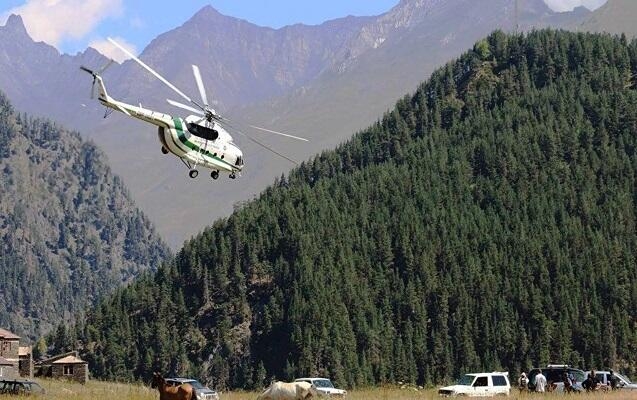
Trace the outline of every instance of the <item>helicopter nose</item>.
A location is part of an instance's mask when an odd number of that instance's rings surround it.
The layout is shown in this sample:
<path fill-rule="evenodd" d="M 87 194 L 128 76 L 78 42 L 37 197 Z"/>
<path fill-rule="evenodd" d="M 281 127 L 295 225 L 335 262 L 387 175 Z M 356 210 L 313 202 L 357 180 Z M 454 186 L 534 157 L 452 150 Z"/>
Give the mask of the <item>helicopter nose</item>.
<path fill-rule="evenodd" d="M 243 157 L 241 153 L 239 153 L 236 158 L 235 165 L 238 169 L 242 169 L 244 164 Z"/>

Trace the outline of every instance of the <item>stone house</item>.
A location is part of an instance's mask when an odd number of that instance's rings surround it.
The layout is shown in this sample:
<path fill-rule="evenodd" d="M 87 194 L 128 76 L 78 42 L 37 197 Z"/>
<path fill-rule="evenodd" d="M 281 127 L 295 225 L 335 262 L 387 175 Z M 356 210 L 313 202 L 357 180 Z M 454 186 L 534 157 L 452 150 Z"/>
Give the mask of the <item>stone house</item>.
<path fill-rule="evenodd" d="M 15 378 L 19 377 L 19 343 L 20 337 L 4 329 L 0 328 L 0 377 L 7 378 Z"/>
<path fill-rule="evenodd" d="M 66 379 L 78 382 L 84 384 L 88 381 L 88 363 L 85 361 L 77 357 L 77 351 L 72 351 L 37 362 L 35 368 L 35 376 L 49 377 L 57 379 Z"/>
<path fill-rule="evenodd" d="M 20 346 L 18 354 L 19 356 L 19 374 L 21 377 L 32 378 L 34 373 L 33 367 L 33 363 L 32 346 Z"/>

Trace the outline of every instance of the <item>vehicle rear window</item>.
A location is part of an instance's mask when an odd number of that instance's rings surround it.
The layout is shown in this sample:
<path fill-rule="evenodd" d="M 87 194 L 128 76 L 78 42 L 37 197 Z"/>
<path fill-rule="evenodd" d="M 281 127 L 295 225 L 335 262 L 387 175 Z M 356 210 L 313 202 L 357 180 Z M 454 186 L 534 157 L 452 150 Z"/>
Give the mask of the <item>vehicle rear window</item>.
<path fill-rule="evenodd" d="M 507 386 L 507 382 L 505 377 L 501 375 L 494 375 L 493 377 L 492 375 L 493 385 L 496 386 Z"/>
<path fill-rule="evenodd" d="M 562 374 L 564 370 L 560 369 L 546 369 L 548 370 L 543 370 L 543 372 L 548 382 L 560 382 L 564 379 L 562 379 Z"/>

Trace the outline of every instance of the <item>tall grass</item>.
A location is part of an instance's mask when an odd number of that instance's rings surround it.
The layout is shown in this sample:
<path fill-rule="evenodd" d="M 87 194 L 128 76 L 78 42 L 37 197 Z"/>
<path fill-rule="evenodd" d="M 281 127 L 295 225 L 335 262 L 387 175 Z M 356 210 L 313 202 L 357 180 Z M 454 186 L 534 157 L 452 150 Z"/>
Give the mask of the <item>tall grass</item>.
<path fill-rule="evenodd" d="M 90 381 L 85 385 L 62 381 L 46 379 L 35 379 L 47 391 L 44 397 L 48 400 L 71 400 L 75 399 L 90 400 L 157 400 L 159 396 L 157 390 L 138 384 L 130 384 L 95 381 Z M 374 388 L 349 391 L 346 400 L 429 400 L 440 399 L 436 389 L 416 390 L 412 388 L 402 389 L 395 387 Z M 637 392 L 619 391 L 611 393 L 591 393 L 567 395 L 561 393 L 557 394 L 545 394 L 525 393 L 521 394 L 513 388 L 509 399 L 537 400 L 567 398 L 586 400 L 637 400 Z M 237 392 L 221 393 L 221 400 L 255 400 L 259 393 L 253 392 Z M 0 395 L 0 400 L 16 399 L 16 396 Z"/>

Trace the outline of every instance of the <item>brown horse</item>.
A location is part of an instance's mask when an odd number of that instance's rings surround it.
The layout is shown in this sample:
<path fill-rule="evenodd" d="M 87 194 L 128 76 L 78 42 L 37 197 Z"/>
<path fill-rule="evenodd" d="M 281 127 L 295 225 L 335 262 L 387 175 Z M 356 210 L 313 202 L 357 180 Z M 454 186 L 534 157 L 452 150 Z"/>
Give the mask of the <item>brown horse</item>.
<path fill-rule="evenodd" d="M 160 400 L 196 400 L 196 394 L 192 386 L 188 383 L 177 386 L 169 386 L 160 373 L 154 371 L 151 386 L 153 388 L 158 388 L 160 395 Z"/>

